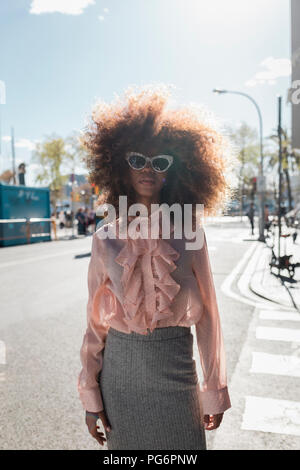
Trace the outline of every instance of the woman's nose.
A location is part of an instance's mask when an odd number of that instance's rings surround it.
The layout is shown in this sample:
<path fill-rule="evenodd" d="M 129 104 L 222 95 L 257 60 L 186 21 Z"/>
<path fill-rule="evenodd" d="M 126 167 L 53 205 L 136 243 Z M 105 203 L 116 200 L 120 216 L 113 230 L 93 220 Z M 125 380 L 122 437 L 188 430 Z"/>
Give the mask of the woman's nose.
<path fill-rule="evenodd" d="M 143 170 L 147 169 L 151 169 L 151 171 L 153 171 L 152 164 L 151 166 L 151 161 L 147 161 L 146 164 L 146 165 Z"/>

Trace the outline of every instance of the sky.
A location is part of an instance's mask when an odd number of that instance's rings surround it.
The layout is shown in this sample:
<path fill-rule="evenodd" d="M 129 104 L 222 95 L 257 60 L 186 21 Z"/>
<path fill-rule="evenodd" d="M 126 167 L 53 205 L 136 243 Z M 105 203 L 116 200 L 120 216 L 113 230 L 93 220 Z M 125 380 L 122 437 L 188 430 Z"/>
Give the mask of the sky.
<path fill-rule="evenodd" d="M 286 102 L 287 92 L 291 82 L 290 71 L 290 0 L 48 0 L 1 0 L 0 5 L 0 70 L 1 135 L 0 172 L 12 167 L 10 136 L 13 125 L 16 145 L 16 164 L 25 161 L 27 165 L 27 184 L 34 184 L 36 166 L 31 159 L 31 153 L 36 143 L 53 134 L 66 137 L 74 130 L 82 129 L 96 99 L 103 99 L 109 102 L 131 85 L 144 85 L 152 83 L 164 83 L 174 86 L 173 99 L 179 106 L 193 104 L 205 106 L 222 122 L 235 126 L 244 121 L 258 130 L 257 113 L 252 103 L 244 97 L 230 94 L 218 95 L 211 92 L 216 87 L 243 92 L 251 95 L 260 107 L 263 119 L 264 137 L 275 133 L 277 124 L 277 95 L 283 96 L 283 127 L 290 129 L 291 105 Z"/>

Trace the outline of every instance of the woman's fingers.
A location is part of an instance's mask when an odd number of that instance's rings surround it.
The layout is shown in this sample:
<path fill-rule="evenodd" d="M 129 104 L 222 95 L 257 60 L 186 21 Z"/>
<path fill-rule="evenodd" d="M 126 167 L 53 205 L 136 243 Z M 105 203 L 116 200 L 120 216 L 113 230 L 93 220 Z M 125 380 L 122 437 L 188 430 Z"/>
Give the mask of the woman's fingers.
<path fill-rule="evenodd" d="M 104 433 L 98 431 L 99 427 L 98 425 L 97 427 L 97 421 L 94 417 L 90 416 L 87 416 L 86 419 L 86 425 L 87 423 L 89 433 L 91 434 L 93 438 L 94 438 L 98 441 L 100 445 L 103 445 L 106 440 L 105 436 L 104 438 Z"/>
<path fill-rule="evenodd" d="M 210 421 L 210 415 L 204 415 L 204 423 L 207 423 L 207 425 Z"/>
<path fill-rule="evenodd" d="M 97 435 L 98 436 L 93 436 L 98 442 L 101 446 L 103 446 L 106 440 L 105 438 Z"/>
<path fill-rule="evenodd" d="M 112 431 L 111 430 L 111 427 L 106 415 L 105 411 L 103 409 L 100 413 L 99 411 L 99 417 L 101 420 L 105 430 L 108 432 Z"/>
<path fill-rule="evenodd" d="M 97 428 L 95 432 L 94 430 L 91 434 L 93 438 L 94 437 L 102 446 L 106 440 L 105 435 L 104 437 L 104 433 L 101 433 L 97 431 Z"/>
<path fill-rule="evenodd" d="M 210 430 L 214 429 L 214 425 L 213 416 L 211 415 L 207 415 L 206 418 L 205 424 L 205 428 L 206 430 Z"/>
<path fill-rule="evenodd" d="M 215 429 L 219 427 L 223 418 L 223 413 L 215 415 L 204 415 L 204 421 L 205 429 L 209 431 Z"/>
<path fill-rule="evenodd" d="M 86 415 L 86 422 L 89 431 L 92 436 L 93 437 L 98 441 L 100 445 L 103 445 L 106 440 L 107 440 L 103 432 L 100 431 L 100 427 L 96 425 L 98 421 L 94 416 L 90 415 Z M 111 431 L 111 427 L 104 410 L 103 410 L 98 413 L 97 413 L 99 417 L 106 432 L 110 432 Z"/>

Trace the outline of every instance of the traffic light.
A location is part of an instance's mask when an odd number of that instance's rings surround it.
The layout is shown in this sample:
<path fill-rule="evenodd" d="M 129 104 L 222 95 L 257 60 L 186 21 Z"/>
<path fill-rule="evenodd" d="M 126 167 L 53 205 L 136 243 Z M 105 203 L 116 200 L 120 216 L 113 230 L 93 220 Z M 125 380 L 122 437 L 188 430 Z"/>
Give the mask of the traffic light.
<path fill-rule="evenodd" d="M 94 183 L 91 183 L 92 189 L 92 195 L 99 195 L 99 186 Z"/>

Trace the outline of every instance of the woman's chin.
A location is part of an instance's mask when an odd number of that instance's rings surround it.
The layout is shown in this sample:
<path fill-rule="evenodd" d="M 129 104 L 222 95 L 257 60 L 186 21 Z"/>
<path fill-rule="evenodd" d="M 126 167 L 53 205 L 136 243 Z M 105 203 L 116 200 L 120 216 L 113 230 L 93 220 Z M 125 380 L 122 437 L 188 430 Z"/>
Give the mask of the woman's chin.
<path fill-rule="evenodd" d="M 157 191 L 152 188 L 148 188 L 144 187 L 145 188 L 139 188 L 139 190 L 137 192 L 138 196 L 143 197 L 150 197 L 148 198 L 155 196 L 157 193 Z"/>

